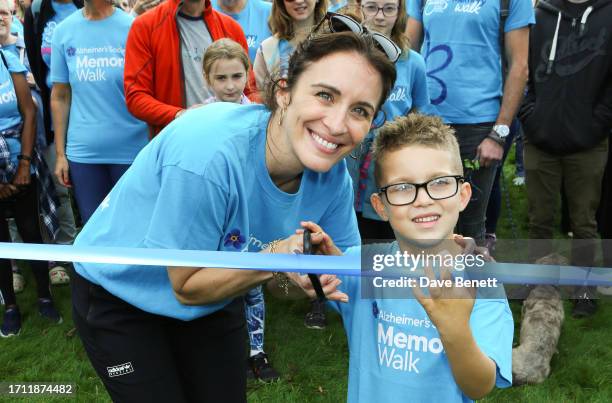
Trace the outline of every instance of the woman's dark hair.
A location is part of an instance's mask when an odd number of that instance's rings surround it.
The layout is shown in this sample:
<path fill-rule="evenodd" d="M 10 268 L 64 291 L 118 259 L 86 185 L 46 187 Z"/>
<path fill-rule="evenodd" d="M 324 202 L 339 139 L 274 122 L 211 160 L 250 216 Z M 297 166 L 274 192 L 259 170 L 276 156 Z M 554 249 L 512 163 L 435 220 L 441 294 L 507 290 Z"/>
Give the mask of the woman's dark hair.
<path fill-rule="evenodd" d="M 266 90 L 265 102 L 269 109 L 274 112 L 278 107 L 275 94 L 279 88 L 290 92 L 303 73 L 307 70 L 310 65 L 330 55 L 341 52 L 356 53 L 365 58 L 372 67 L 379 73 L 382 84 L 382 90 L 377 109 L 381 107 L 390 94 L 396 79 L 396 72 L 394 64 L 389 59 L 377 46 L 375 41 L 367 35 L 358 35 L 351 32 L 342 32 L 338 33 L 326 33 L 315 36 L 304 41 L 298 46 L 290 57 L 287 78 L 274 77 L 269 83 Z"/>

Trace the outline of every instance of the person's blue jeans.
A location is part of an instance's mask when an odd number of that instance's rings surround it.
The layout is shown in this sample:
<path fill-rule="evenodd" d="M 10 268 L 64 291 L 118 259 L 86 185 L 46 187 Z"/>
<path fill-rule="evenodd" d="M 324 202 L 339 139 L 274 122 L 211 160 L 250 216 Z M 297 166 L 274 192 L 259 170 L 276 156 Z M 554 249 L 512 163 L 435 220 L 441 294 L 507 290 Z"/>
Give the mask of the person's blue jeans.
<path fill-rule="evenodd" d="M 80 163 L 69 161 L 69 173 L 77 205 L 83 224 L 85 224 L 116 183 L 129 167 L 129 164 L 96 164 Z"/>

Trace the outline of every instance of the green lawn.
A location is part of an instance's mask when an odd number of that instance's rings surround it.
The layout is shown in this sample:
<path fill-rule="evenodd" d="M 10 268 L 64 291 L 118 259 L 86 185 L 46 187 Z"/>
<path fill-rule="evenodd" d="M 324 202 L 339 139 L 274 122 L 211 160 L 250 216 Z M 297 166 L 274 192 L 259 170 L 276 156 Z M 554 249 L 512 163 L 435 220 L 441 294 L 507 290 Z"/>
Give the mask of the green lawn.
<path fill-rule="evenodd" d="M 267 385 L 254 382 L 248 385 L 248 398 L 250 402 L 341 402 L 346 398 L 348 353 L 346 340 L 339 317 L 330 312 L 328 328 L 322 331 L 304 329 L 302 321 L 308 305 L 301 301 L 286 303 L 267 297 L 266 349 L 274 365 L 284 376 L 277 384 Z M 25 381 L 68 382 L 77 384 L 77 402 L 94 402 L 110 400 L 87 359 L 72 326 L 69 289 L 65 287 L 54 288 L 55 299 L 66 321 L 60 325 L 49 325 L 37 316 L 33 280 L 26 269 L 28 284 L 24 293 L 17 296 L 23 316 L 23 327 L 20 337 L 0 340 L 0 381 Z M 570 317 L 570 305 L 566 302 L 566 318 L 557 354 L 554 358 L 552 376 L 542 385 L 520 387 L 494 391 L 485 401 L 493 402 L 612 402 L 612 301 L 601 301 L 601 308 L 593 318 L 576 320 Z M 522 189 L 511 186 L 513 167 L 507 164 L 505 171 L 519 237 L 526 238 L 526 205 Z M 512 236 L 505 204 L 498 234 L 501 238 Z M 67 400 L 45 398 L 21 400 L 0 396 L 0 401 L 35 401 L 46 402 Z M 516 323 L 520 318 L 520 304 L 511 303 Z"/>

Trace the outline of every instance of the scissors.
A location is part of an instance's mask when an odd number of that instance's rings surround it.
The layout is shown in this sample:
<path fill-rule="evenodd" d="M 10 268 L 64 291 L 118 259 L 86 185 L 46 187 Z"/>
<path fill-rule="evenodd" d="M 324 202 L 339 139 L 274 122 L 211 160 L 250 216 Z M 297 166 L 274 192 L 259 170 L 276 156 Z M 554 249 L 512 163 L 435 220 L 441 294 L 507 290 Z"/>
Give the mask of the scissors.
<path fill-rule="evenodd" d="M 318 302 L 325 302 L 327 299 L 325 295 L 318 275 L 312 273 L 308 273 L 308 276 L 312 284 L 317 296 Z M 308 255 L 312 254 L 311 231 L 306 229 L 305 228 L 303 235 L 303 254 Z"/>

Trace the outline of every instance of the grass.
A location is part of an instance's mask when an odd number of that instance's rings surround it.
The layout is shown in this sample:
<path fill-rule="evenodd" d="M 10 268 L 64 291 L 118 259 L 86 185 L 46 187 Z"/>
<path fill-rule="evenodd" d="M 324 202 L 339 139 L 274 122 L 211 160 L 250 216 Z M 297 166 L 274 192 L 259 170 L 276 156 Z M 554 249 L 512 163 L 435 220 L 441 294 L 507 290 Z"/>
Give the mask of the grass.
<path fill-rule="evenodd" d="M 302 323 L 308 306 L 304 301 L 282 302 L 267 296 L 266 348 L 275 367 L 283 376 L 282 381 L 269 385 L 251 382 L 247 390 L 249 402 L 340 402 L 345 400 L 347 387 L 348 349 L 341 321 L 335 313 L 328 312 L 329 326 L 323 331 L 307 330 Z M 74 383 L 77 387 L 76 402 L 106 402 L 110 400 L 89 362 L 74 331 L 70 315 L 70 293 L 67 287 L 54 288 L 55 300 L 66 321 L 60 325 L 50 325 L 37 316 L 34 284 L 28 270 L 24 270 L 28 282 L 26 289 L 18 298 L 23 316 L 23 327 L 20 337 L 0 340 L 0 381 L 37 381 Z M 594 318 L 575 320 L 570 315 L 570 304 L 566 303 L 566 318 L 550 378 L 541 385 L 517 387 L 493 391 L 484 402 L 612 402 L 612 349 L 609 344 L 612 333 L 612 302 L 601 300 L 600 308 Z M 523 188 L 517 188 L 511 184 L 513 168 L 512 157 L 505 167 L 506 184 L 509 190 L 513 214 L 519 236 L 525 239 L 527 232 L 527 207 Z M 502 238 L 511 238 L 512 234 L 504 201 L 498 235 Z M 0 395 L 0 402 L 43 402 L 66 401 L 66 397 L 53 399 L 47 397 L 18 399 Z M 512 302 L 511 306 L 514 314 L 517 334 L 520 317 L 520 304 Z"/>

